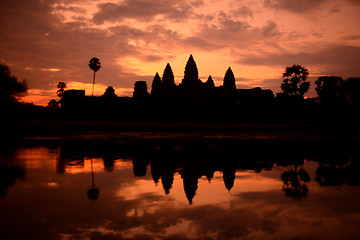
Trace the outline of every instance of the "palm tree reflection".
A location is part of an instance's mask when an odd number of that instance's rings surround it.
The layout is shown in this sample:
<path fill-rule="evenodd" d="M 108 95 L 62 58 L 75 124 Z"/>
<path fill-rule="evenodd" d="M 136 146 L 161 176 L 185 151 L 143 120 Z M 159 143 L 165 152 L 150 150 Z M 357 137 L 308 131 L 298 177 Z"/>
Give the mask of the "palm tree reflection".
<path fill-rule="evenodd" d="M 294 198 L 297 198 L 305 196 L 308 194 L 309 190 L 306 184 L 306 183 L 311 181 L 309 175 L 303 168 L 297 169 L 297 165 L 295 165 L 295 169 L 293 170 L 287 171 L 281 174 L 281 177 L 283 181 L 283 190 L 287 196 L 290 196 Z"/>
<path fill-rule="evenodd" d="M 88 198 L 91 200 L 96 200 L 98 197 L 100 191 L 99 189 L 95 187 L 94 175 L 93 170 L 93 163 L 92 158 L 90 158 L 91 162 L 91 171 L 92 181 L 92 185 L 90 189 L 88 189 L 87 194 Z"/>

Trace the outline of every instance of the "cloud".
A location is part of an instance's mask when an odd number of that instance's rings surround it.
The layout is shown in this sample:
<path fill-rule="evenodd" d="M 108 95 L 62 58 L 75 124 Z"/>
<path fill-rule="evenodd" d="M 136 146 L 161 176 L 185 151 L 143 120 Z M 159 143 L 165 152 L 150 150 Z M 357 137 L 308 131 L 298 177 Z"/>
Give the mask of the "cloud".
<path fill-rule="evenodd" d="M 214 51 L 217 47 L 218 50 L 226 47 L 228 48 L 235 49 L 239 47 L 244 47 L 248 48 L 252 46 L 259 40 L 260 30 L 257 28 L 253 28 L 245 21 L 232 18 L 230 15 L 224 12 L 220 12 L 212 20 L 200 25 L 197 35 L 198 36 L 210 43 Z M 206 50 L 207 45 L 209 44 L 204 44 L 204 50 Z"/>
<path fill-rule="evenodd" d="M 276 23 L 272 21 L 268 21 L 264 27 L 262 29 L 262 33 L 264 37 L 268 37 L 275 36 L 279 34 L 279 32 L 277 28 L 277 24 Z"/>
<path fill-rule="evenodd" d="M 339 39 L 342 40 L 346 40 L 344 41 L 353 40 L 360 40 L 360 34 L 356 34 L 358 35 L 351 35 L 343 36 Z"/>
<path fill-rule="evenodd" d="M 339 75 L 348 74 L 356 76 L 360 74 L 360 63 L 358 59 L 360 55 L 360 47 L 355 46 L 333 45 L 319 51 L 310 52 L 306 51 L 301 51 L 297 53 L 289 53 L 285 52 L 279 53 L 266 53 L 257 55 L 249 56 L 245 56 L 240 59 L 238 63 L 249 65 L 258 66 L 264 65 L 269 66 L 288 66 L 294 64 L 299 64 L 307 66 L 311 65 L 316 66 L 324 66 L 325 70 L 323 73 L 329 75 Z"/>
<path fill-rule="evenodd" d="M 238 17 L 238 16 L 245 17 L 251 17 L 251 19 L 254 15 L 253 11 L 250 8 L 246 6 L 240 6 L 236 8 L 232 11 L 232 14 Z"/>
<path fill-rule="evenodd" d="M 156 62 L 160 61 L 164 59 L 164 57 L 156 55 L 147 55 L 146 57 L 145 55 L 145 60 L 148 62 Z"/>
<path fill-rule="evenodd" d="M 165 19 L 171 21 L 182 21 L 187 20 L 189 16 L 193 14 L 193 7 L 197 7 L 203 5 L 202 1 L 198 1 L 192 2 L 190 4 L 183 0 L 178 1 L 172 0 L 159 0 L 155 1 L 145 0 L 126 0 L 122 2 L 117 4 L 113 3 L 102 3 L 98 5 L 99 11 L 94 15 L 93 20 L 97 24 L 101 24 L 106 21 L 115 22 L 119 22 L 126 18 L 137 19 L 135 20 L 146 21 L 153 20 L 157 16 L 161 16 Z"/>
<path fill-rule="evenodd" d="M 325 0 L 265 0 L 264 2 L 264 6 L 267 7 L 275 9 L 279 9 L 295 13 L 297 13 L 301 14 L 310 12 L 312 10 L 322 6 L 322 5 L 328 1 Z"/>
<path fill-rule="evenodd" d="M 228 15 L 223 12 L 220 12 L 218 16 L 218 20 L 220 24 L 220 27 L 226 31 L 233 32 L 237 32 L 247 30 L 249 27 L 249 25 L 245 22 L 237 20 L 234 20 Z"/>
<path fill-rule="evenodd" d="M 125 61 L 116 61 L 127 56 L 132 56 L 152 62 L 161 60 L 162 56 L 153 53 L 152 48 L 146 46 L 134 45 L 130 42 L 147 42 L 152 41 L 159 45 L 163 44 L 166 38 L 175 36 L 172 32 L 158 26 L 149 28 L 147 32 L 124 24 L 108 29 L 95 29 L 81 21 L 76 21 L 64 23 L 52 13 L 53 8 L 38 1 L 33 1 L 31 7 L 26 5 L 27 1 L 22 6 L 20 0 L 12 4 L 8 3 L 2 6 L 0 18 L 2 22 L 0 45 L 0 54 L 16 76 L 21 79 L 26 78 L 29 83 L 29 87 L 35 89 L 51 89 L 58 81 L 69 82 L 89 82 L 91 72 L 87 65 L 90 58 L 96 56 L 100 58 L 103 66 L 98 75 L 99 83 L 111 85 L 115 87 L 132 88 L 134 80 L 144 80 L 144 76 L 139 76 L 134 72 L 129 72 Z M 17 15 L 13 14 L 16 8 Z M 37 13 L 33 14 L 34 9 Z"/>
<path fill-rule="evenodd" d="M 183 38 L 183 42 L 188 45 L 204 50 L 209 50 L 218 49 L 221 47 L 216 44 L 212 43 L 212 42 L 205 39 L 201 37 L 188 37 L 184 39 Z"/>
<path fill-rule="evenodd" d="M 360 5 L 360 0 L 347 0 L 347 2 L 349 2 L 351 4 L 356 5 Z"/>

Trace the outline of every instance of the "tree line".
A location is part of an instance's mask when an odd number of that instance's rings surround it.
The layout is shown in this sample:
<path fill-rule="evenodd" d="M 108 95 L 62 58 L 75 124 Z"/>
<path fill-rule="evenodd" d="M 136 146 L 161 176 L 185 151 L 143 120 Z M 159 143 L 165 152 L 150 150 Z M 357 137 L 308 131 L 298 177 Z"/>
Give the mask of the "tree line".
<path fill-rule="evenodd" d="M 322 103 L 327 104 L 342 104 L 346 103 L 359 104 L 360 90 L 360 78 L 353 78 L 351 77 L 345 80 L 339 76 L 320 76 L 315 82 L 315 90 L 317 93 L 317 100 Z M 283 74 L 283 81 L 281 85 L 281 90 L 282 88 L 284 94 L 291 96 L 298 96 L 303 97 L 305 93 L 309 90 L 310 86 L 308 79 L 309 72 L 306 68 L 300 65 L 293 65 L 290 67 L 286 67 L 285 71 Z"/>

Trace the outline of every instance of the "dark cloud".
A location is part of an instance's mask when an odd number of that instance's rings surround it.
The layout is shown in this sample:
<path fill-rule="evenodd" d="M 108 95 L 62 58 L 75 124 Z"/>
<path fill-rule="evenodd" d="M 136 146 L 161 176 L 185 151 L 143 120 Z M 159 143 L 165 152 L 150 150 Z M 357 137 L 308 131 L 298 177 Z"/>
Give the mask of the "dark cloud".
<path fill-rule="evenodd" d="M 360 34 L 356 35 L 349 35 L 341 37 L 340 40 L 346 40 L 344 41 L 351 40 L 360 40 Z"/>
<path fill-rule="evenodd" d="M 265 65 L 266 66 L 288 66 L 294 64 L 298 64 L 308 66 L 310 65 L 315 66 L 322 66 L 326 67 L 324 74 L 333 75 L 344 75 L 346 76 L 351 75 L 355 76 L 360 75 L 360 62 L 358 61 L 360 54 L 360 47 L 352 46 L 335 45 L 319 51 L 313 53 L 306 51 L 302 51 L 298 53 L 285 53 L 287 52 L 273 54 L 269 53 L 261 54 L 257 56 L 245 56 L 237 62 L 238 63 L 257 66 Z"/>
<path fill-rule="evenodd" d="M 247 30 L 250 26 L 246 23 L 242 21 L 232 19 L 229 15 L 224 13 L 225 12 L 221 12 L 218 16 L 218 20 L 220 24 L 220 28 L 230 32 L 237 32 Z"/>
<path fill-rule="evenodd" d="M 241 6 L 236 8 L 232 11 L 232 14 L 236 17 L 240 17 L 238 16 L 245 17 L 251 17 L 252 19 L 253 15 L 253 11 L 249 8 L 245 6 Z"/>
<path fill-rule="evenodd" d="M 248 48 L 252 46 L 258 42 L 262 38 L 260 29 L 256 28 L 252 28 L 246 21 L 239 20 L 224 12 L 221 12 L 214 17 L 214 18 L 203 24 L 198 28 L 199 30 L 196 36 L 202 36 L 200 37 L 210 44 L 213 49 L 220 49 L 228 47 L 228 48 L 235 49 L 239 47 L 243 48 L 244 47 Z M 204 50 L 207 50 L 208 44 L 204 44 Z M 204 18 L 208 18 L 206 15 Z"/>
<path fill-rule="evenodd" d="M 212 42 L 200 37 L 188 37 L 183 40 L 184 43 L 190 46 L 205 50 L 209 50 L 218 49 L 221 47 L 213 43 Z"/>
<path fill-rule="evenodd" d="M 192 0 L 194 1 L 190 1 L 189 4 L 194 7 L 199 7 L 203 5 L 204 5 L 204 1 L 202 0 Z"/>
<path fill-rule="evenodd" d="M 276 23 L 272 21 L 268 21 L 264 27 L 262 29 L 262 33 L 264 37 L 270 37 L 274 36 L 279 35 L 279 32 L 277 28 L 277 24 Z"/>
<path fill-rule="evenodd" d="M 164 57 L 156 55 L 147 55 L 146 57 L 145 55 L 145 60 L 148 62 L 156 62 L 160 61 L 164 59 Z"/>
<path fill-rule="evenodd" d="M 346 1 L 354 5 L 360 5 L 360 0 L 348 0 Z"/>
<path fill-rule="evenodd" d="M 319 7 L 328 1 L 324 0 L 265 0 L 264 2 L 264 6 L 267 7 L 284 10 L 291 12 L 298 13 L 303 14 L 301 13 L 309 12 Z"/>
<path fill-rule="evenodd" d="M 70 6 L 62 5 L 58 5 L 53 9 L 57 10 L 66 11 L 77 13 L 84 13 L 86 12 L 85 9 L 78 7 Z"/>
<path fill-rule="evenodd" d="M 173 21 L 187 20 L 189 16 L 193 14 L 193 7 L 203 5 L 202 1 L 196 1 L 189 3 L 184 0 L 177 1 L 171 0 L 159 0 L 155 1 L 143 0 L 126 0 L 122 2 L 117 4 L 113 3 L 103 3 L 98 5 L 99 11 L 94 15 L 93 19 L 96 24 L 102 24 L 104 21 L 117 22 L 121 21 L 126 18 L 130 18 L 139 20 L 143 21 L 147 21 L 153 19 L 157 16 L 163 16 L 166 20 Z"/>

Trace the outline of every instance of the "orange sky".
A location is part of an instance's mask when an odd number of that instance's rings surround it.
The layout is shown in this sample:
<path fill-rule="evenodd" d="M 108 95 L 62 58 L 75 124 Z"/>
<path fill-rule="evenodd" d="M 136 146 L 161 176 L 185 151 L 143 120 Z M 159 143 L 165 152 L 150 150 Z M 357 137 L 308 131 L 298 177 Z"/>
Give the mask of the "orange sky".
<path fill-rule="evenodd" d="M 2 24 L 0 31 L 0 62 L 8 65 L 13 73 L 20 79 L 27 79 L 30 88 L 29 94 L 23 101 L 46 105 L 51 98 L 56 98 L 56 84 L 61 81 L 66 82 L 69 88 L 85 89 L 87 94 L 91 94 L 92 73 L 87 64 L 94 55 L 100 59 L 103 68 L 97 73 L 95 95 L 102 95 L 108 85 L 114 86 L 117 96 L 131 96 L 134 81 L 145 80 L 150 88 L 153 77 L 157 71 L 161 76 L 167 62 L 171 65 L 177 82 L 181 81 L 187 59 L 192 53 L 198 66 L 200 78 L 205 81 L 210 74 L 215 81 L 215 85 L 219 86 L 228 67 L 232 68 L 236 78 L 238 88 L 246 88 L 259 87 L 272 89 L 275 93 L 280 91 L 281 75 L 286 66 L 299 63 L 309 69 L 311 84 L 319 75 L 339 75 L 345 78 L 360 76 L 360 2 L 356 0 L 250 0 L 227 1 L 206 0 L 92 0 L 14 0 L 2 2 L 0 8 L 0 20 Z M 314 96 L 313 85 L 307 95 Z"/>

